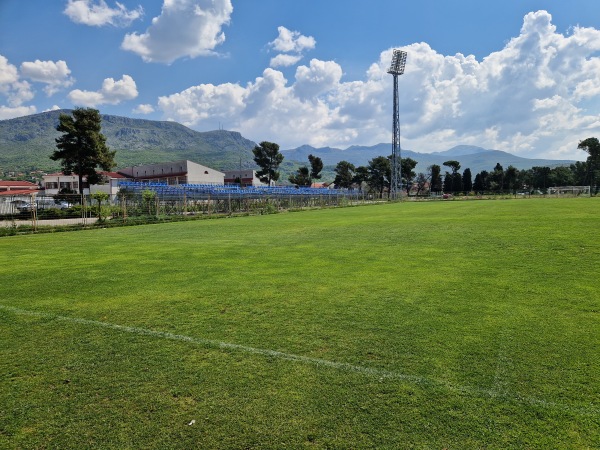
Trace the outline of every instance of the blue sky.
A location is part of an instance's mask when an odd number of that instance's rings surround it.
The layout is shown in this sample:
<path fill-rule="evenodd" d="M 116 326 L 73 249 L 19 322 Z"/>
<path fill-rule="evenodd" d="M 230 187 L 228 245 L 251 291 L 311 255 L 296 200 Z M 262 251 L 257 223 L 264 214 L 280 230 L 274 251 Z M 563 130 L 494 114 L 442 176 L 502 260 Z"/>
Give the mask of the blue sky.
<path fill-rule="evenodd" d="M 272 140 L 286 149 L 305 144 L 343 148 L 353 145 L 371 145 L 391 141 L 392 77 L 386 73 L 394 47 L 408 51 L 406 73 L 399 78 L 402 147 L 421 152 L 441 151 L 460 144 L 477 145 L 529 157 L 585 159 L 586 154 L 576 149 L 578 141 L 600 134 L 600 3 L 596 0 L 486 0 L 422 0 L 415 2 L 383 0 L 127 0 L 0 0 L 0 120 L 61 108 L 94 107 L 103 113 L 157 120 L 174 120 L 200 131 L 222 128 L 238 131 L 253 141 Z"/>

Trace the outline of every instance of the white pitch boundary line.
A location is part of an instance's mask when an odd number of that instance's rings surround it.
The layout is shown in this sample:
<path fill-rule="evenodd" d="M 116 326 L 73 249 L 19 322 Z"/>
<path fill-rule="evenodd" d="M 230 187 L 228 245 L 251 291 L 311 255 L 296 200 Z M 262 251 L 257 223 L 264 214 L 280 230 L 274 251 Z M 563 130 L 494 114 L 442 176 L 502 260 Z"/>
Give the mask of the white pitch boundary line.
<path fill-rule="evenodd" d="M 376 378 L 401 380 L 418 385 L 439 386 L 453 392 L 469 395 L 482 396 L 490 398 L 521 403 L 583 415 L 600 415 L 600 408 L 592 404 L 588 407 L 572 407 L 568 405 L 516 394 L 512 394 L 506 391 L 501 393 L 496 388 L 490 389 L 468 386 L 461 386 L 445 381 L 380 369 L 287 353 L 279 351 L 248 346 L 177 334 L 86 319 L 63 316 L 27 310 L 0 304 L 0 309 L 18 315 L 46 318 L 89 326 L 105 328 L 127 333 L 195 344 L 214 348 L 237 351 L 244 353 L 259 355 L 297 362 L 349 372 L 353 372 Z"/>

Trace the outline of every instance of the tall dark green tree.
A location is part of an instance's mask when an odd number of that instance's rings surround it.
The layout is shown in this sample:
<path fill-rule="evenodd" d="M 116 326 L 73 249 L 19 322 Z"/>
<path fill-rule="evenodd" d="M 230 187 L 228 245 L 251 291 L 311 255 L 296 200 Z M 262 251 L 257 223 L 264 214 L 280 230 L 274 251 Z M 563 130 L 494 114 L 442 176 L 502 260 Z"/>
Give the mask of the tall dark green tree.
<path fill-rule="evenodd" d="M 383 193 L 385 189 L 390 187 L 391 173 L 391 164 L 389 158 L 383 156 L 379 156 L 369 161 L 368 168 L 368 184 L 373 190 L 379 192 L 380 197 L 383 197 Z"/>
<path fill-rule="evenodd" d="M 279 152 L 279 145 L 268 141 L 263 141 L 253 149 L 254 160 L 261 170 L 257 171 L 257 175 L 262 182 L 271 185 L 272 181 L 278 181 L 281 173 L 277 170 L 285 157 Z"/>
<path fill-rule="evenodd" d="M 97 170 L 109 171 L 116 166 L 114 159 L 116 152 L 110 150 L 106 144 L 106 138 L 101 132 L 101 117 L 98 110 L 89 108 L 76 108 L 71 115 L 62 113 L 59 117 L 59 124 L 56 129 L 64 135 L 56 139 L 56 149 L 50 157 L 53 161 L 60 161 L 62 171 L 67 175 L 76 174 L 79 179 L 79 192 L 83 195 L 84 184 L 82 180 L 86 177 L 88 184 L 97 184 L 102 181 L 102 176 Z"/>
<path fill-rule="evenodd" d="M 482 194 L 484 190 L 484 188 L 483 180 L 481 172 L 476 174 L 474 180 L 472 188 L 474 192 Z"/>
<path fill-rule="evenodd" d="M 473 189 L 472 174 L 470 168 L 466 168 L 463 173 L 462 180 L 463 188 L 466 193 L 471 192 Z"/>
<path fill-rule="evenodd" d="M 289 176 L 288 179 L 291 183 L 297 186 L 302 186 L 306 187 L 311 185 L 311 179 L 308 167 L 303 166 L 298 169 L 296 173 Z"/>
<path fill-rule="evenodd" d="M 369 168 L 366 166 L 360 166 L 356 168 L 353 179 L 353 183 L 358 184 L 358 186 L 359 184 L 361 191 L 363 187 L 363 183 L 370 187 L 369 182 Z"/>
<path fill-rule="evenodd" d="M 295 174 L 289 176 L 288 179 L 291 183 L 300 186 L 312 186 L 313 180 L 321 178 L 321 172 L 323 168 L 323 163 L 320 157 L 313 156 L 312 154 L 309 154 L 308 158 L 310 166 L 310 171 L 307 166 L 303 166 L 299 168 Z"/>
<path fill-rule="evenodd" d="M 336 174 L 334 181 L 336 188 L 350 188 L 354 181 L 354 175 L 356 168 L 352 163 L 345 161 L 339 161 L 334 170 Z"/>
<path fill-rule="evenodd" d="M 414 170 L 418 162 L 411 158 L 401 158 L 401 169 L 402 181 L 405 186 L 406 191 L 408 195 L 412 187 L 412 184 L 416 174 Z M 391 156 L 390 159 L 391 162 Z"/>
<path fill-rule="evenodd" d="M 588 167 L 587 162 L 578 161 L 570 165 L 570 169 L 573 174 L 574 180 L 574 184 L 577 185 L 582 186 L 589 182 L 588 177 Z"/>
<path fill-rule="evenodd" d="M 504 185 L 506 189 L 513 193 L 516 193 L 518 176 L 518 169 L 511 165 L 510 164 L 504 173 Z"/>
<path fill-rule="evenodd" d="M 545 166 L 541 167 L 535 166 L 531 169 L 532 175 L 532 182 L 533 188 L 538 189 L 545 191 L 548 186 L 549 181 L 549 177 L 551 170 L 550 168 Z"/>
<path fill-rule="evenodd" d="M 490 189 L 497 192 L 501 192 L 505 189 L 504 176 L 504 171 L 503 166 L 498 162 L 489 176 L 490 184 Z"/>
<path fill-rule="evenodd" d="M 309 154 L 308 159 L 311 167 L 310 171 L 311 185 L 313 180 L 322 178 L 321 177 L 321 172 L 323 168 L 323 163 L 321 158 L 319 157 L 314 156 L 311 154 Z"/>
<path fill-rule="evenodd" d="M 443 162 L 443 165 L 451 168 L 452 172 L 449 178 L 447 173 L 444 182 L 444 190 L 447 191 L 453 192 L 458 190 L 462 190 L 462 178 L 458 172 L 461 166 L 459 162 L 455 160 L 450 160 Z M 460 177 L 460 184 L 458 182 Z"/>
<path fill-rule="evenodd" d="M 433 192 L 438 192 L 442 191 L 441 167 L 436 164 L 429 166 L 428 168 L 430 183 L 430 190 Z"/>
<path fill-rule="evenodd" d="M 598 184 L 598 178 L 600 175 L 600 143 L 598 139 L 594 137 L 588 138 L 582 141 L 578 144 L 578 149 L 584 150 L 589 155 L 587 159 L 589 185 L 591 186 L 595 193 L 597 193 L 600 187 Z"/>

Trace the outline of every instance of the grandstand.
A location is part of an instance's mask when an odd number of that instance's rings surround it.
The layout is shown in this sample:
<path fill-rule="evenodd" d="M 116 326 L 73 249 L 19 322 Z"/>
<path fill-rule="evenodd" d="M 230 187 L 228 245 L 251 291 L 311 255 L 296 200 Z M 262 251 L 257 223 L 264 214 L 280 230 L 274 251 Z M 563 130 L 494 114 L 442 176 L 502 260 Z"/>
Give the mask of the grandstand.
<path fill-rule="evenodd" d="M 160 198 L 177 199 L 185 198 L 190 199 L 231 198 L 258 199 L 269 197 L 308 196 L 310 197 L 338 196 L 357 195 L 351 191 L 325 188 L 293 187 L 276 186 L 278 187 L 260 186 L 246 187 L 242 188 L 238 185 L 192 184 L 187 184 L 171 185 L 161 182 L 140 182 L 124 180 L 119 183 L 120 189 L 132 192 L 135 194 L 148 190 L 155 192 Z"/>

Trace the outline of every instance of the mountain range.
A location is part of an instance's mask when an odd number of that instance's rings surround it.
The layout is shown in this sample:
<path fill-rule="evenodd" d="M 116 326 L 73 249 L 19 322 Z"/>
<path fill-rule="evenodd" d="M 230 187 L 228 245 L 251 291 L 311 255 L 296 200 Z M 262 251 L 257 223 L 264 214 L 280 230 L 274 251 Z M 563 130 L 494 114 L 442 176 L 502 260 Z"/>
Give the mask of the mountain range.
<path fill-rule="evenodd" d="M 483 170 L 492 171 L 498 162 L 505 168 L 511 165 L 520 170 L 527 169 L 536 166 L 544 166 L 553 167 L 561 165 L 570 165 L 576 161 L 569 160 L 530 159 L 524 158 L 505 152 L 497 150 L 491 150 L 475 146 L 460 145 L 442 152 L 420 153 L 409 150 L 401 150 L 401 158 L 411 158 L 418 162 L 416 172 L 426 172 L 428 166 L 435 164 L 442 166 L 447 160 L 456 160 L 460 162 L 461 170 L 470 168 L 473 175 Z M 348 161 L 356 166 L 365 165 L 372 159 L 378 156 L 389 156 L 393 150 L 391 144 L 381 144 L 372 146 L 352 146 L 344 150 L 330 147 L 316 148 L 306 145 L 282 152 L 287 159 L 307 162 L 309 154 L 320 157 L 326 165 L 333 165 L 342 160 Z"/>
<path fill-rule="evenodd" d="M 220 170 L 228 170 L 255 167 L 252 151 L 256 143 L 243 137 L 239 132 L 221 130 L 198 132 L 178 123 L 169 121 L 155 121 L 108 115 L 102 115 L 102 131 L 111 150 L 116 150 L 117 167 L 187 159 Z M 70 113 L 70 110 L 56 110 L 33 115 L 0 121 L 0 172 L 41 170 L 50 171 L 58 169 L 60 165 L 48 158 L 55 149 L 55 138 L 61 134 L 55 130 L 61 113 Z M 485 149 L 480 147 L 460 145 L 443 152 L 421 153 L 403 149 L 400 155 L 404 158 L 411 158 L 417 161 L 416 172 L 425 172 L 430 164 L 442 165 L 449 159 L 459 160 L 462 170 L 469 167 L 473 174 L 486 170 L 491 171 L 498 162 L 505 168 L 511 165 L 519 169 L 527 169 L 536 166 L 548 166 L 567 165 L 575 162 L 570 160 L 526 159 L 502 151 Z M 378 156 L 388 156 L 391 152 L 391 144 L 382 143 L 374 146 L 352 146 L 346 149 L 326 147 L 317 148 L 306 145 L 294 149 L 282 150 L 285 159 L 282 165 L 282 180 L 287 180 L 287 175 L 293 172 L 301 165 L 308 164 L 308 154 L 321 157 L 325 166 L 323 180 L 333 179 L 333 166 L 343 159 L 357 166 L 367 165 L 368 161 Z"/>

